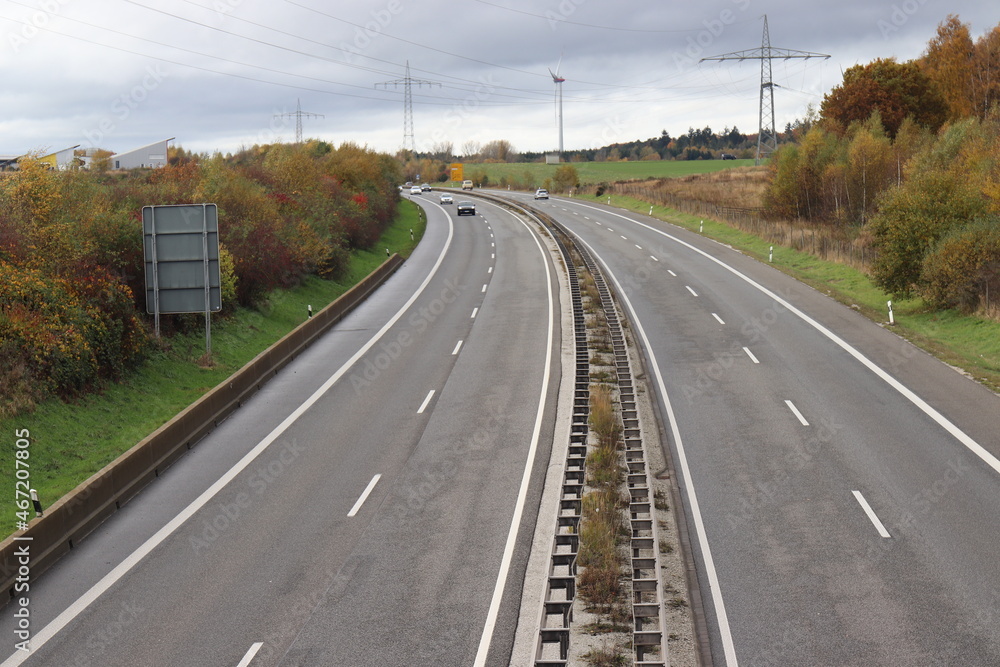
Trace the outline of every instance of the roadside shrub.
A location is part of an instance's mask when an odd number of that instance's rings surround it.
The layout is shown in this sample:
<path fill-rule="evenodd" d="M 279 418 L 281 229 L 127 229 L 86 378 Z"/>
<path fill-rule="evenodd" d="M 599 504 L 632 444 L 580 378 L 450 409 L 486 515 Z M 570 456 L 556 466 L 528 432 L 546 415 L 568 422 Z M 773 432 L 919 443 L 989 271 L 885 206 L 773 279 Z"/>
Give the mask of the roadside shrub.
<path fill-rule="evenodd" d="M 65 396 L 75 394 L 99 378 L 117 378 L 147 350 L 148 338 L 135 313 L 130 290 L 101 269 L 78 270 L 68 277 L 55 277 L 38 270 L 0 262 L 0 346 L 10 350 L 12 342 L 22 354 L 0 360 L 4 367 L 0 374 L 7 377 L 17 374 L 18 363 L 26 364 L 26 372 L 31 380 L 51 392 Z"/>
<path fill-rule="evenodd" d="M 922 270 L 923 295 L 934 308 L 957 308 L 967 313 L 975 311 L 984 299 L 992 292 L 994 299 L 1000 300 L 1000 217 L 988 217 L 958 229 L 942 238 L 924 260 Z"/>
<path fill-rule="evenodd" d="M 871 220 L 870 229 L 878 255 L 873 265 L 873 279 L 878 286 L 897 297 L 909 296 L 919 286 L 925 256 L 938 240 L 954 229 L 986 213 L 986 203 L 975 186 L 961 175 L 951 171 L 929 170 L 915 175 L 902 186 L 887 191 L 880 201 L 880 210 Z"/>

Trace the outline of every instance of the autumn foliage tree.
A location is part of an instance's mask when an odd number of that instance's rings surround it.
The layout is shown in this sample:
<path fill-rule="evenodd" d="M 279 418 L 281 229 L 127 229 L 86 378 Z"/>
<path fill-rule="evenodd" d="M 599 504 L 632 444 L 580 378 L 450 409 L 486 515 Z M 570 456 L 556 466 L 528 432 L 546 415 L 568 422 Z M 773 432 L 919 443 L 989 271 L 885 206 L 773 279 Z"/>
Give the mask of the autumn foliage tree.
<path fill-rule="evenodd" d="M 843 82 L 826 95 L 821 106 L 821 120 L 839 131 L 844 131 L 853 123 L 867 121 L 875 111 L 879 113 L 885 130 L 890 137 L 894 136 L 906 117 L 912 117 L 916 122 L 936 131 L 946 119 L 947 107 L 938 89 L 917 62 L 898 63 L 894 58 L 876 60 L 866 65 L 856 65 L 844 71 Z"/>
<path fill-rule="evenodd" d="M 936 35 L 931 39 L 923 56 L 918 63 L 939 93 L 945 104 L 947 120 L 953 121 L 968 117 L 973 114 L 975 106 L 973 91 L 974 84 L 973 61 L 975 50 L 968 25 L 961 23 L 956 15 L 949 15 L 946 20 L 939 25 Z"/>
<path fill-rule="evenodd" d="M 138 363 L 150 348 L 145 299 L 141 212 L 144 205 L 210 202 L 219 205 L 225 310 L 239 305 L 253 307 L 272 289 L 291 285 L 311 274 L 335 279 L 347 268 L 350 249 L 370 247 L 392 221 L 398 201 L 399 165 L 390 157 L 348 143 L 338 148 L 313 140 L 301 145 L 254 146 L 231 156 L 196 159 L 180 152 L 166 168 L 122 172 L 50 171 L 28 159 L 20 167 L 0 180 L 0 414 L 30 407 L 31 400 L 47 394 L 73 395 L 105 380 L 118 378 Z M 168 326 L 183 326 L 183 318 L 167 319 Z M 30 397 L 26 403 L 12 404 L 13 396 Z"/>
<path fill-rule="evenodd" d="M 848 225 L 856 236 L 868 239 L 876 252 L 870 268 L 874 283 L 893 296 L 921 296 L 933 307 L 973 311 L 996 302 L 1000 286 L 1000 72 L 1000 25 L 974 41 L 967 26 L 953 15 L 941 23 L 921 58 L 905 63 L 884 59 L 847 69 L 842 82 L 824 98 L 820 121 L 794 143 L 781 147 L 770 163 L 771 181 L 763 201 L 773 215 L 816 223 Z"/>

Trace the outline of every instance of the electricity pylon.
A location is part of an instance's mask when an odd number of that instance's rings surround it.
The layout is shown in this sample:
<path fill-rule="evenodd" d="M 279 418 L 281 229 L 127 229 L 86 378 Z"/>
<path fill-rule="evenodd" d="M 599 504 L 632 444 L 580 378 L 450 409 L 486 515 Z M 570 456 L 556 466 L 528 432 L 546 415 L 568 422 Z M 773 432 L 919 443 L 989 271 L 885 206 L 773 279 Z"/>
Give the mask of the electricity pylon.
<path fill-rule="evenodd" d="M 288 112 L 280 114 L 275 114 L 274 118 L 283 117 L 287 117 L 294 116 L 296 119 L 296 144 L 301 144 L 303 140 L 302 119 L 304 117 L 313 117 L 324 118 L 323 114 L 318 114 L 310 112 L 303 112 L 301 109 L 300 100 L 297 98 L 297 107 L 295 112 Z"/>
<path fill-rule="evenodd" d="M 740 60 L 761 60 L 761 76 L 758 144 L 755 164 L 759 165 L 762 159 L 772 154 L 777 149 L 777 135 L 775 127 L 774 100 L 774 87 L 777 85 L 772 82 L 772 72 L 771 61 L 775 59 L 803 59 L 818 58 L 829 59 L 830 55 L 789 49 L 772 48 L 770 44 L 767 16 L 764 15 L 762 46 L 758 49 L 733 52 L 711 57 L 702 58 L 700 62 L 709 61 Z M 765 128 L 765 119 L 768 123 Z"/>
<path fill-rule="evenodd" d="M 387 88 L 390 85 L 397 87 L 402 84 L 404 88 L 404 133 L 403 148 L 409 148 L 412 152 L 416 153 L 413 124 L 412 95 L 412 86 L 415 85 L 419 87 L 425 85 L 432 86 L 436 85 L 440 87 L 440 83 L 427 80 L 418 79 L 411 77 L 409 64 L 407 60 L 404 78 L 386 82 L 376 83 L 375 87 L 383 86 Z"/>

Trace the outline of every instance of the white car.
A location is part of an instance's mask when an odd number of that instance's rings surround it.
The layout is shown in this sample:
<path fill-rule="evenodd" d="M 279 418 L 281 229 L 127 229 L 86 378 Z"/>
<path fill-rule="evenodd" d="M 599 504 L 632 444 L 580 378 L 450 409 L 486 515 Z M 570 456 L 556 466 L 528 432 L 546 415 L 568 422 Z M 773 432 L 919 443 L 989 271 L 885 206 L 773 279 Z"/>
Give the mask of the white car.
<path fill-rule="evenodd" d="M 548 193 L 546 189 L 537 189 L 534 195 L 534 200 L 543 199 L 549 199 Z"/>
<path fill-rule="evenodd" d="M 442 194 L 440 197 L 440 204 L 444 205 L 445 204 L 453 204 L 453 197 L 448 194 Z"/>
<path fill-rule="evenodd" d="M 410 193 L 412 195 L 420 195 L 422 192 L 421 187 L 417 185 L 411 186 Z"/>

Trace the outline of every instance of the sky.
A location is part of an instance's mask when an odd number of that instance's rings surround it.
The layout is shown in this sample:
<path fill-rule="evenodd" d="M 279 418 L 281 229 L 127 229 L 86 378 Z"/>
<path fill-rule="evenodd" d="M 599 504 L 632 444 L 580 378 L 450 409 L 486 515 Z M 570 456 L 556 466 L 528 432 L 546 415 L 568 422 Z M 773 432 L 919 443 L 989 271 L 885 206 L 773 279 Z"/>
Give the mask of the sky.
<path fill-rule="evenodd" d="M 0 155 L 59 150 L 75 145 L 121 152 L 167 138 L 189 151 L 230 153 L 257 144 L 296 140 L 296 109 L 301 109 L 303 135 L 338 145 L 346 141 L 393 154 L 409 141 L 404 119 L 407 62 L 412 96 L 412 141 L 418 152 L 449 145 L 460 156 L 479 144 L 505 138 L 519 151 L 552 151 L 559 146 L 554 70 L 561 76 L 564 147 L 569 151 L 710 127 L 756 133 L 761 75 L 760 60 L 699 62 L 701 58 L 761 48 L 765 14 L 772 48 L 828 54 L 831 58 L 773 60 L 776 124 L 779 130 L 818 105 L 848 67 L 890 55 L 904 61 L 920 56 L 941 21 L 954 12 L 977 38 L 1000 23 L 993 0 L 847 0 L 817 2 L 810 0 L 453 0 L 364 0 L 337 3 L 318 0 L 0 0 Z"/>

